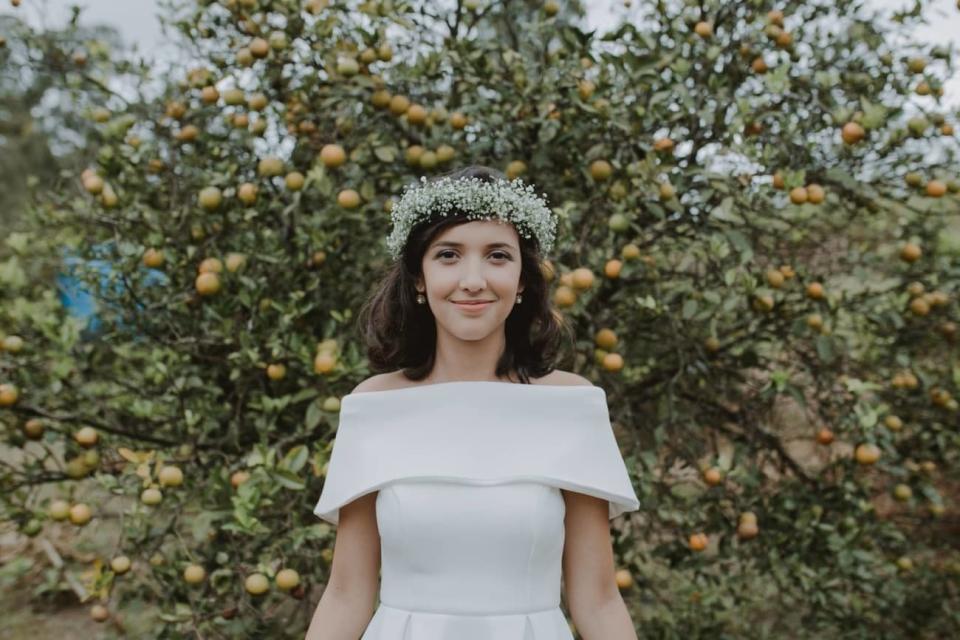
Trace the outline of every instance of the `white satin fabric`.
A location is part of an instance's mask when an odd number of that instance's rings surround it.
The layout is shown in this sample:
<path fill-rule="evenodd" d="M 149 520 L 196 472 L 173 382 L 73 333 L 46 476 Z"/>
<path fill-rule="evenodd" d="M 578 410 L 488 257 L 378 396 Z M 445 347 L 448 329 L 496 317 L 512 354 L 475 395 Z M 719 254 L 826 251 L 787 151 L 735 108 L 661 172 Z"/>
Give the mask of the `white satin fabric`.
<path fill-rule="evenodd" d="M 559 606 L 565 506 L 560 488 L 608 499 L 610 519 L 640 507 L 611 428 L 604 389 L 592 386 L 527 385 L 482 381 L 462 381 L 352 394 L 342 399 L 340 420 L 324 486 L 313 513 L 336 525 L 341 507 L 362 495 L 377 490 L 376 511 L 381 544 L 380 603 L 361 640 L 573 640 L 569 625 Z"/>

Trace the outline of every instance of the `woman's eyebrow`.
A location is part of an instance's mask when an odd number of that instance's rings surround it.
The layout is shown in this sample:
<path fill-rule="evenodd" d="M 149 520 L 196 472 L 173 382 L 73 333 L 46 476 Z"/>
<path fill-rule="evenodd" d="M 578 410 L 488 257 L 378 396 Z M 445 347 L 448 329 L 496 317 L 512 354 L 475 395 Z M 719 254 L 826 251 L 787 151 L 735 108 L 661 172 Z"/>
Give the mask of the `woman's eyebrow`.
<path fill-rule="evenodd" d="M 435 247 L 446 246 L 458 248 L 462 248 L 464 245 L 461 243 L 449 241 L 442 241 L 434 244 Z M 501 247 L 514 249 L 513 245 L 503 242 L 493 242 L 495 243 L 490 243 L 484 248 L 501 248 Z"/>

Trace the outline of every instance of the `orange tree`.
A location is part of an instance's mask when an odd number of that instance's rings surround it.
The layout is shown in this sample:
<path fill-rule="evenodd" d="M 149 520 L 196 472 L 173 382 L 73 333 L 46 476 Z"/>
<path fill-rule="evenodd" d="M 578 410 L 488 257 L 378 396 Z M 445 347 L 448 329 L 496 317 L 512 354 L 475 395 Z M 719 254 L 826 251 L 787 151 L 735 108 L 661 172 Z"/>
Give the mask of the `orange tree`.
<path fill-rule="evenodd" d="M 16 311 L 29 294 L 27 285 L 3 287 L 2 422 L 7 446 L 22 448 L 21 462 L 2 470 L 4 517 L 36 533 L 61 518 L 83 525 L 118 518 L 123 531 L 116 558 L 104 558 L 96 572 L 97 620 L 114 616 L 144 586 L 157 597 L 156 636 L 301 637 L 328 573 L 335 531 L 310 513 L 321 488 L 343 394 L 369 373 L 354 322 L 356 311 L 385 267 L 390 204 L 407 182 L 471 162 L 491 165 L 535 183 L 548 196 L 559 219 L 559 248 L 544 264 L 557 308 L 579 337 L 558 366 L 580 371 L 608 390 L 612 420 L 643 508 L 612 523 L 620 588 L 643 636 L 942 638 L 959 623 L 956 489 L 958 480 L 958 205 L 957 116 L 943 102 L 942 82 L 956 69 L 953 51 L 909 39 L 922 6 L 884 23 L 854 2 L 715 1 L 638 3 L 607 33 L 584 31 L 582 7 L 573 2 L 209 0 L 181 6 L 171 17 L 192 60 L 157 100 L 134 112 L 106 97 L 98 144 L 67 187 L 34 196 L 35 241 L 65 238 L 84 256 L 93 245 L 107 247 L 114 273 L 105 288 L 98 273 L 88 279 L 101 301 L 102 332 L 93 340 L 56 340 Z M 59 498 L 39 498 L 38 487 L 52 482 Z"/>

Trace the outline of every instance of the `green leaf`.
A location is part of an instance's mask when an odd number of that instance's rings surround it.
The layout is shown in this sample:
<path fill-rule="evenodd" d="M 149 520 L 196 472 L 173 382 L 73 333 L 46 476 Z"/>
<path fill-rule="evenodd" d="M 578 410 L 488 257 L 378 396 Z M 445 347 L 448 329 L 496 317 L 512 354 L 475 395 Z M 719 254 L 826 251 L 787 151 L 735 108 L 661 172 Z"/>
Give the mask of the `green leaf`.
<path fill-rule="evenodd" d="M 286 470 L 295 474 L 300 471 L 306 462 L 308 457 L 308 449 L 303 445 L 297 445 L 290 450 L 284 457 L 278 465 L 281 470 Z"/>
<path fill-rule="evenodd" d="M 323 411 L 321 405 L 317 402 L 312 402 L 307 408 L 305 420 L 305 425 L 308 430 L 314 429 L 320 422 L 323 416 Z"/>
<path fill-rule="evenodd" d="M 378 159 L 383 162 L 390 163 L 395 161 L 397 152 L 395 147 L 391 146 L 379 146 L 374 149 L 374 153 Z"/>
<path fill-rule="evenodd" d="M 292 490 L 305 490 L 305 482 L 297 475 L 284 469 L 277 469 L 272 472 L 273 477 L 279 485 Z"/>

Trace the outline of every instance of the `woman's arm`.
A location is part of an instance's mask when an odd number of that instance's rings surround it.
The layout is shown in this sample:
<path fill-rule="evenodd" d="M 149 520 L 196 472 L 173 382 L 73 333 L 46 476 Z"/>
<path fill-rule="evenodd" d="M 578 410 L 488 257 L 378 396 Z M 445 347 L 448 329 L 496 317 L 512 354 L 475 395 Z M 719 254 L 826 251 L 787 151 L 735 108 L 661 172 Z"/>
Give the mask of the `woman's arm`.
<path fill-rule="evenodd" d="M 563 560 L 564 588 L 569 609 L 578 632 L 584 640 L 637 640 L 637 635 L 628 611 L 616 585 L 615 568 L 609 529 L 609 506 L 606 500 L 580 493 L 562 490 L 566 506 Z"/>
<path fill-rule="evenodd" d="M 375 491 L 360 497 L 340 509 L 331 574 L 330 578 L 311 621 L 305 640 L 359 640 L 374 614 L 375 600 L 379 586 L 380 558 L 380 539 L 376 517 L 376 498 L 379 493 Z"/>

